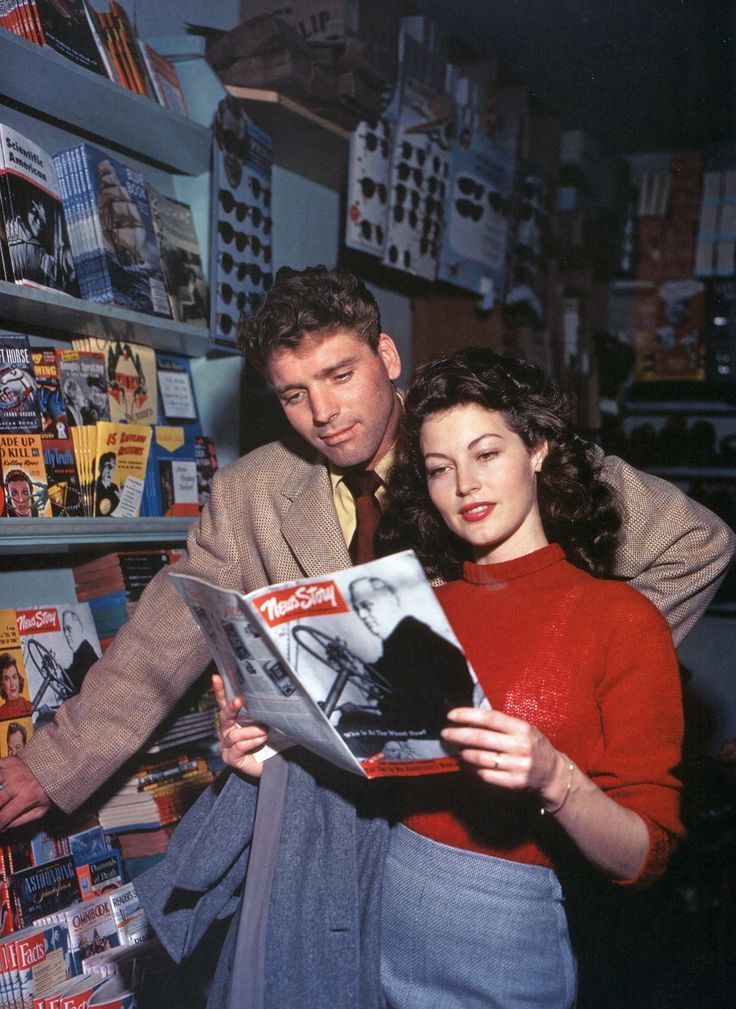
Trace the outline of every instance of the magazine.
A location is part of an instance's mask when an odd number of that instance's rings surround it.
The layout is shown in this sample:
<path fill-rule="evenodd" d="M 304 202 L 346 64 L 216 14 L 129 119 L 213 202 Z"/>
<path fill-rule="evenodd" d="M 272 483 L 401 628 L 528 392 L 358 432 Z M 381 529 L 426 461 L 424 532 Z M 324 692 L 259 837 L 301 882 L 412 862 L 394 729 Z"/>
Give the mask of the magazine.
<path fill-rule="evenodd" d="M 28 138 L 7 126 L 0 123 L 0 214 L 3 218 L 10 271 L 7 278 L 20 285 L 61 291 L 73 296 L 80 295 L 70 248 L 57 175 L 53 160 L 48 153 Z"/>
<path fill-rule="evenodd" d="M 25 333 L 0 332 L 0 431 L 7 433 L 36 433 L 41 431 L 42 422 L 40 392 L 34 372 L 34 365 L 28 337 Z"/>
<path fill-rule="evenodd" d="M 184 202 L 165 196 L 149 184 L 148 191 L 154 226 L 159 245 L 162 267 L 174 319 L 207 328 L 209 314 L 209 297 L 207 285 L 204 275 L 200 250 L 195 230 L 191 207 Z"/>
<path fill-rule="evenodd" d="M 269 753 L 296 742 L 346 770 L 368 777 L 417 775 L 458 770 L 459 760 L 439 738 L 451 707 L 485 704 L 486 700 L 414 552 L 408 551 L 327 575 L 280 584 L 246 594 L 210 584 L 199 577 L 172 572 L 170 576 L 205 633 L 229 695 L 244 695 L 248 719 L 269 725 Z"/>

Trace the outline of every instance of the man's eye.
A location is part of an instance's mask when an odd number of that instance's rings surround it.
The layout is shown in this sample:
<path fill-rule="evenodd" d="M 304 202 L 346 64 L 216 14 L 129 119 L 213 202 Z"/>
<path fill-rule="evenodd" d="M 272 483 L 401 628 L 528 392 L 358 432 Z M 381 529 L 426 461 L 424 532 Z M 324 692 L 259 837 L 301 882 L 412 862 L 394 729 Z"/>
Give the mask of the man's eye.
<path fill-rule="evenodd" d="M 350 379 L 353 373 L 351 370 L 346 372 L 340 373 L 334 376 L 334 381 L 339 382 L 345 382 Z"/>
<path fill-rule="evenodd" d="M 294 405 L 299 402 L 302 397 L 302 392 L 297 392 L 292 394 L 286 395 L 281 397 L 281 401 L 284 406 L 290 406 Z"/>

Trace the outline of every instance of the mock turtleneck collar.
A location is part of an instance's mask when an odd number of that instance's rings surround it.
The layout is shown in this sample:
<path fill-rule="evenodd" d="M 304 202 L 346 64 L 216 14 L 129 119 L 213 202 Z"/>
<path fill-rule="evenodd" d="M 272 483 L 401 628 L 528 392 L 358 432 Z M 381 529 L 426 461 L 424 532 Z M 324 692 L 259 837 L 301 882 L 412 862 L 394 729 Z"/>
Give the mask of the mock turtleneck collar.
<path fill-rule="evenodd" d="M 463 571 L 463 579 L 472 584 L 489 584 L 505 582 L 523 577 L 541 570 L 564 559 L 564 551 L 559 544 L 554 543 L 522 556 L 504 562 L 481 564 L 469 561 L 464 562 Z"/>

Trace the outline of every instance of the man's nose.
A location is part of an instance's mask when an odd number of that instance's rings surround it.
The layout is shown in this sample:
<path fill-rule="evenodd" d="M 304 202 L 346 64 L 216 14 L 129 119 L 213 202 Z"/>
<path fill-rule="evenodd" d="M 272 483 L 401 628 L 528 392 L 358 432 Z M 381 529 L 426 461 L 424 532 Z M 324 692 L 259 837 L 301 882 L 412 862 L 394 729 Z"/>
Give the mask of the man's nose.
<path fill-rule="evenodd" d="M 316 425 L 327 425 L 339 412 L 339 404 L 333 394 L 327 390 L 319 389 L 311 392 L 310 397 L 310 401 L 313 420 Z"/>

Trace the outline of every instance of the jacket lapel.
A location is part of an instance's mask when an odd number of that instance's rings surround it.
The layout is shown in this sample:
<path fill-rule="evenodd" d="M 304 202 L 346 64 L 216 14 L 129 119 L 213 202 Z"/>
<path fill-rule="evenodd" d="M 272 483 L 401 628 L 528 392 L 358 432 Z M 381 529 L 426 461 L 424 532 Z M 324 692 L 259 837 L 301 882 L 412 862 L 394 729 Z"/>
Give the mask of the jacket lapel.
<path fill-rule="evenodd" d="M 327 467 L 321 462 L 316 462 L 306 467 L 295 467 L 283 486 L 282 493 L 292 503 L 282 522 L 282 534 L 307 576 L 320 575 L 349 567 L 351 562 L 336 512 Z"/>

